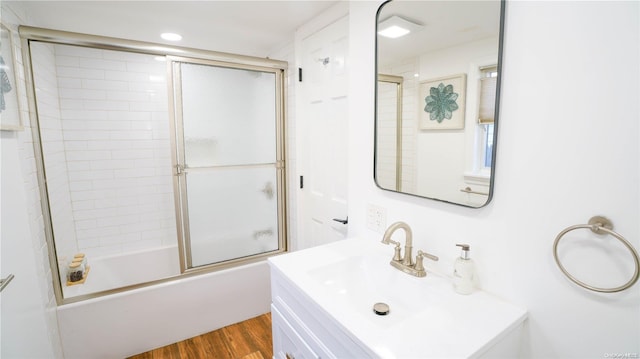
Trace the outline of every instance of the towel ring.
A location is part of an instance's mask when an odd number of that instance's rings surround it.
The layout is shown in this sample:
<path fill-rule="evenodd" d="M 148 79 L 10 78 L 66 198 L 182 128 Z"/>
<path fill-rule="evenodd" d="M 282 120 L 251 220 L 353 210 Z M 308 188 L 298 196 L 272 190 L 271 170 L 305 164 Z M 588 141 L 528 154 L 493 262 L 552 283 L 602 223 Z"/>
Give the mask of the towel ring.
<path fill-rule="evenodd" d="M 640 263 L 637 251 L 635 249 L 623 236 L 612 230 L 613 227 L 611 221 L 604 217 L 598 216 L 594 216 L 589 220 L 588 224 L 581 224 L 568 227 L 559 233 L 554 242 L 553 249 L 554 258 L 556 263 L 565 276 L 567 276 L 571 281 L 584 288 L 590 290 L 603 293 L 612 293 L 622 291 L 634 285 L 638 280 Z M 597 234 L 608 234 L 616 238 L 626 246 L 633 256 L 635 264 L 635 270 L 631 279 L 626 283 L 618 287 L 612 288 L 601 288 L 592 286 L 580 281 L 570 274 L 562 265 L 558 257 L 557 249 L 560 239 L 567 233 L 577 229 L 588 229 Z"/>

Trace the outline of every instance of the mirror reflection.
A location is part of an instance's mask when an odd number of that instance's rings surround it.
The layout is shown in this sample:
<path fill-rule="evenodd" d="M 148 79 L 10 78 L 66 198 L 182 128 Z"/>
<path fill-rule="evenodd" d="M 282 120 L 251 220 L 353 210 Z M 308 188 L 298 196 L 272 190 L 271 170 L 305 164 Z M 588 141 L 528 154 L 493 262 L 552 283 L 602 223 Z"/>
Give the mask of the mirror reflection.
<path fill-rule="evenodd" d="M 376 104 L 375 181 L 380 188 L 476 208 L 484 206 L 490 201 L 493 189 L 494 146 L 497 135 L 497 119 L 502 12 L 503 1 L 407 1 L 395 0 L 387 2 L 380 7 L 377 18 L 377 77 Z"/>

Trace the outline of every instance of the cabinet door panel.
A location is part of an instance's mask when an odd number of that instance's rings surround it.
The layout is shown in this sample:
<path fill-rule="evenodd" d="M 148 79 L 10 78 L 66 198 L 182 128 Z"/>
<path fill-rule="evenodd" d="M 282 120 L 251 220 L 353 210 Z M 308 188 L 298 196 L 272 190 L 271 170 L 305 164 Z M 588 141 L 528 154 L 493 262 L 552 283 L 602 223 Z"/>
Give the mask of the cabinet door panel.
<path fill-rule="evenodd" d="M 271 307 L 272 313 L 273 349 L 275 357 L 281 359 L 319 359 L 320 357 L 313 352 L 306 343 L 295 331 L 277 309 L 272 305 Z"/>

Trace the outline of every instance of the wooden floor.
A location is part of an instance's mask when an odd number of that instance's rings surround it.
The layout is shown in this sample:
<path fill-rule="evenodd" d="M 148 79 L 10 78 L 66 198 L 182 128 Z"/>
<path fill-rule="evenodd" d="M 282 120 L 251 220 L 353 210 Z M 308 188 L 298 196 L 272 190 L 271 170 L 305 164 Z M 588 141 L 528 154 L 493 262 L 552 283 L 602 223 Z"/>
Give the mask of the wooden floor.
<path fill-rule="evenodd" d="M 272 348 L 271 315 L 268 313 L 263 315 L 192 338 L 130 357 L 130 359 L 195 359 L 199 358 L 232 359 L 271 359 L 273 355 Z"/>

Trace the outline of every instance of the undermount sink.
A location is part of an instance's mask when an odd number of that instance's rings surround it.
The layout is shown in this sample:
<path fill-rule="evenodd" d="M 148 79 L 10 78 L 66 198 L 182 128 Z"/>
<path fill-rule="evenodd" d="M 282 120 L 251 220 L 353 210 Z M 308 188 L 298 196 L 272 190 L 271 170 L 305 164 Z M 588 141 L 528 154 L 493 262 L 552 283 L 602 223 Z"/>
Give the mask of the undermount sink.
<path fill-rule="evenodd" d="M 328 316 L 357 343 L 377 356 L 388 358 L 425 357 L 440 357 L 457 358 L 482 357 L 500 342 L 505 342 L 507 337 L 511 344 L 519 338 L 519 330 L 526 317 L 526 310 L 506 302 L 484 291 L 477 291 L 469 295 L 459 295 L 454 291 L 450 278 L 427 270 L 427 276 L 420 278 L 409 275 L 391 266 L 392 248 L 374 239 L 348 239 L 326 245 L 287 254 L 269 259 L 272 270 L 272 278 L 283 277 L 313 303 L 299 308 L 317 308 Z M 373 305 L 380 302 L 389 305 L 389 314 L 379 315 L 374 312 Z M 274 303 L 281 303 L 281 299 L 274 298 Z M 295 316 L 295 310 L 285 310 Z"/>

